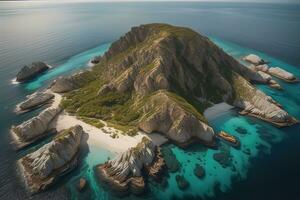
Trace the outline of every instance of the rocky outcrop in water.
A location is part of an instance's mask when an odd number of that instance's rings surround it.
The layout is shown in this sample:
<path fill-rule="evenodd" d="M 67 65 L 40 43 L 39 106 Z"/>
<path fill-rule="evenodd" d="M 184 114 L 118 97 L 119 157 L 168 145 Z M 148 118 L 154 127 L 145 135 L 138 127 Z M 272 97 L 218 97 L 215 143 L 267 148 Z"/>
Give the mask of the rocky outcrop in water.
<path fill-rule="evenodd" d="M 299 82 L 299 81 L 292 73 L 288 72 L 285 70 L 281 68 L 277 67 L 271 67 L 270 69 L 269 67 L 268 73 L 274 76 L 284 80 L 288 82 Z"/>
<path fill-rule="evenodd" d="M 119 155 L 115 158 L 106 162 L 105 164 L 98 165 L 96 168 L 96 172 L 99 179 L 110 187 L 113 192 L 119 196 L 123 196 L 127 195 L 131 193 L 138 195 L 144 192 L 145 186 L 145 178 L 142 171 L 145 170 L 148 175 L 155 174 L 156 177 L 158 172 L 159 175 L 164 166 L 159 153 L 159 148 L 151 141 L 145 137 L 143 137 L 141 142 L 137 144 L 137 146 L 129 149 L 125 152 Z"/>
<path fill-rule="evenodd" d="M 21 111 L 29 110 L 30 109 L 43 105 L 48 102 L 52 99 L 54 98 L 54 94 L 42 92 L 37 92 L 39 93 L 35 93 L 32 95 L 28 96 L 27 100 L 26 100 L 18 105 L 18 109 Z"/>
<path fill-rule="evenodd" d="M 255 65 L 262 65 L 266 63 L 263 59 L 256 55 L 252 54 L 249 55 L 244 57 L 243 60 Z"/>
<path fill-rule="evenodd" d="M 246 88 L 246 91 L 240 93 L 241 96 L 237 97 L 237 98 L 234 103 L 235 106 L 243 110 L 240 114 L 247 114 L 269 122 L 277 126 L 289 126 L 299 122 L 298 121 L 292 117 L 285 111 L 280 107 L 278 105 L 271 97 L 266 95 L 262 92 L 258 90 L 248 83 L 244 83 L 244 88 Z M 248 95 L 252 93 L 252 96 Z"/>
<path fill-rule="evenodd" d="M 18 161 L 22 173 L 23 173 L 25 182 L 28 190 L 32 193 L 40 192 L 40 191 L 44 190 L 54 183 L 59 177 L 74 168 L 77 164 L 77 157 L 83 133 L 82 127 L 77 125 L 67 130 L 61 132 L 50 142 L 33 152 L 25 156 Z"/>
<path fill-rule="evenodd" d="M 29 80 L 33 78 L 39 74 L 49 69 L 49 66 L 46 64 L 42 62 L 33 62 L 30 67 L 26 65 L 19 71 L 16 77 L 16 80 L 19 82 L 24 82 Z"/>
<path fill-rule="evenodd" d="M 13 126 L 11 129 L 12 138 L 14 146 L 15 144 L 16 149 L 19 149 L 30 144 L 38 139 L 42 138 L 46 136 L 50 133 L 52 133 L 49 129 L 49 125 L 53 120 L 60 112 L 62 108 L 48 108 L 42 112 L 37 116 L 30 119 L 24 122 L 17 126 Z"/>
<path fill-rule="evenodd" d="M 269 67 L 268 65 L 264 64 L 260 65 L 251 65 L 250 67 L 251 69 L 260 73 L 269 74 L 276 77 L 281 79 L 285 81 L 293 83 L 294 82 L 300 82 L 298 81 L 300 80 L 291 73 L 279 67 Z M 274 80 L 273 81 L 274 83 Z"/>

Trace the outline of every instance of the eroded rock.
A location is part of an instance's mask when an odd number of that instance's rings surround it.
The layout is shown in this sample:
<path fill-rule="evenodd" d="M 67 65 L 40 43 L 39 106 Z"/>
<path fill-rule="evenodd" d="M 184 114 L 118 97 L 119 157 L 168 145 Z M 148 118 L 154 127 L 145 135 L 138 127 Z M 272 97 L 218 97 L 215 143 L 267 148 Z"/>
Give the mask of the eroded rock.
<path fill-rule="evenodd" d="M 96 168 L 96 172 L 99 179 L 107 185 L 110 186 L 110 189 L 119 196 L 123 196 L 127 195 L 131 193 L 138 195 L 144 192 L 145 186 L 145 178 L 142 173 L 142 170 L 146 170 L 146 173 L 150 175 L 156 175 L 163 165 L 161 165 L 161 157 L 158 158 L 158 147 L 151 141 L 145 137 L 143 137 L 141 142 L 137 144 L 137 146 L 129 149 L 125 152 L 119 155 L 115 158 L 106 162 L 105 164 L 98 165 Z"/>
<path fill-rule="evenodd" d="M 24 122 L 17 126 L 12 126 L 11 131 L 13 143 L 17 149 L 19 149 L 24 147 L 32 143 L 38 139 L 42 138 L 48 135 L 49 131 L 49 125 L 56 116 L 60 113 L 61 109 L 60 107 L 56 108 L 49 108 L 43 111 L 37 116 L 30 119 Z"/>
<path fill-rule="evenodd" d="M 25 156 L 18 161 L 21 170 L 24 176 L 25 182 L 28 190 L 32 193 L 40 192 L 44 190 L 54 183 L 61 175 L 74 168 L 77 164 L 77 157 L 81 141 L 81 138 L 83 134 L 83 130 L 81 126 L 77 125 L 61 132 L 50 142 L 44 145 L 40 148 L 33 152 Z"/>
<path fill-rule="evenodd" d="M 18 105 L 18 108 L 22 111 L 28 110 L 33 108 L 37 107 L 46 103 L 50 100 L 54 98 L 54 94 L 42 92 L 37 92 L 39 93 L 34 93 L 34 94 L 29 96 L 28 99 Z"/>

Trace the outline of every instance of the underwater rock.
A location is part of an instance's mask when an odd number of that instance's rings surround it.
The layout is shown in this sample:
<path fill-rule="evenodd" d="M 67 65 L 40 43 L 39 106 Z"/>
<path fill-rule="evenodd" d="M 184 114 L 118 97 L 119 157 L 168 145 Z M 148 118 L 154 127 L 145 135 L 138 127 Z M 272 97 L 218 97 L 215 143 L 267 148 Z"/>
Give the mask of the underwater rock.
<path fill-rule="evenodd" d="M 19 82 L 24 82 L 29 80 L 33 78 L 39 74 L 49 69 L 49 66 L 46 64 L 42 62 L 34 62 L 34 64 L 33 62 L 29 68 L 26 64 L 20 71 L 19 71 L 16 77 L 16 80 Z"/>
<path fill-rule="evenodd" d="M 59 177 L 77 166 L 77 156 L 79 151 L 79 147 L 81 142 L 81 138 L 84 132 L 81 126 L 77 125 L 69 129 L 64 130 L 57 135 L 55 137 L 52 141 L 44 145 L 35 151 L 25 156 L 18 161 L 19 166 L 22 173 L 28 190 L 32 193 L 36 193 L 44 190 L 54 183 Z"/>
<path fill-rule="evenodd" d="M 238 127 L 234 130 L 240 134 L 247 134 L 248 133 L 246 129 L 242 127 Z"/>
<path fill-rule="evenodd" d="M 243 150 L 243 154 L 244 153 L 248 155 L 252 154 L 251 153 L 251 150 L 248 148 L 247 148 Z"/>
<path fill-rule="evenodd" d="M 201 179 L 202 178 L 205 176 L 205 170 L 204 169 L 201 165 L 197 164 L 196 165 L 194 169 L 194 175 Z"/>
<path fill-rule="evenodd" d="M 229 166 L 230 164 L 230 156 L 229 156 L 230 154 L 226 152 L 221 152 L 213 154 L 213 157 L 215 161 L 216 161 L 225 168 Z"/>
<path fill-rule="evenodd" d="M 80 178 L 78 185 L 79 186 L 77 186 L 79 191 L 83 191 L 85 188 L 87 184 L 87 183 L 86 179 L 82 178 Z"/>
<path fill-rule="evenodd" d="M 176 175 L 176 180 L 178 187 L 180 190 L 184 190 L 188 188 L 189 187 L 189 183 L 185 178 L 185 177 L 180 175 Z"/>
<path fill-rule="evenodd" d="M 162 154 L 164 158 L 168 171 L 172 173 L 176 172 L 180 170 L 180 164 L 175 155 L 171 149 L 170 147 L 163 147 L 162 150 Z"/>

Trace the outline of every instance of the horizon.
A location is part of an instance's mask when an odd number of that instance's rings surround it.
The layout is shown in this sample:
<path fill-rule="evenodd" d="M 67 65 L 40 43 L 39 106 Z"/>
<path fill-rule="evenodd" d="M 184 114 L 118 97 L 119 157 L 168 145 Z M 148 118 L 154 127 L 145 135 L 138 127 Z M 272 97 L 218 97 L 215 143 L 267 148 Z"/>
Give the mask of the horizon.
<path fill-rule="evenodd" d="M 192 2 L 214 3 L 261 3 L 266 4 L 264 3 L 289 4 L 300 4 L 300 2 L 297 0 L 248 0 L 190 0 L 186 1 L 182 0 L 3 0 L 5 1 L 0 1 L 1 2 L 29 2 L 48 3 L 85 3 L 98 2 L 113 3 L 132 2 L 141 2 L 139 3 L 146 2 L 181 2 L 185 3 Z"/>

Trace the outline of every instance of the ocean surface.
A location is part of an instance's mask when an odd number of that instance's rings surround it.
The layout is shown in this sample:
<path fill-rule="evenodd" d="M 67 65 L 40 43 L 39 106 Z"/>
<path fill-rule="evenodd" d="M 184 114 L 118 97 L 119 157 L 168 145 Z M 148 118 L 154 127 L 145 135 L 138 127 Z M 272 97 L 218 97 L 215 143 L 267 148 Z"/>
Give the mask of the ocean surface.
<path fill-rule="evenodd" d="M 17 124 L 36 115 L 40 110 L 17 116 L 13 111 L 16 104 L 23 100 L 27 95 L 45 87 L 56 77 L 69 74 L 88 67 L 89 60 L 95 56 L 103 54 L 115 40 L 128 31 L 130 27 L 153 22 L 161 22 L 190 27 L 202 34 L 207 36 L 225 51 L 239 60 L 244 55 L 254 53 L 271 62 L 270 66 L 279 66 L 300 77 L 300 4 L 198 3 L 165 3 L 74 3 L 0 2 L 0 179 L 0 199 L 117 199 L 103 188 L 94 178 L 94 166 L 116 155 L 112 152 L 97 146 L 90 146 L 88 152 L 82 152 L 80 166 L 71 173 L 62 178 L 59 183 L 46 192 L 30 197 L 25 193 L 16 165 L 17 159 L 39 147 L 41 144 L 16 152 L 10 147 L 9 129 L 13 124 Z M 165 185 L 149 184 L 149 190 L 143 198 L 131 196 L 125 199 L 216 199 L 220 200 L 285 199 L 299 199 L 300 163 L 299 159 L 300 145 L 300 125 L 279 129 L 256 119 L 237 115 L 236 110 L 228 110 L 209 117 L 209 121 L 216 131 L 224 130 L 238 137 L 241 142 L 241 149 L 232 148 L 223 142 L 218 150 L 208 149 L 196 144 L 185 150 L 168 144 L 163 148 L 171 148 L 181 165 L 180 172 L 168 174 Z M 300 120 L 300 84 L 289 84 L 276 79 L 283 87 L 284 91 L 276 91 L 264 85 L 256 86 L 279 102 L 292 115 Z M 27 84 L 18 84 L 13 80 L 20 67 L 35 61 L 45 61 L 53 68 Z M 230 158 L 229 166 L 224 168 L 213 159 L 213 153 L 226 152 Z M 178 189 L 175 179 L 176 174 L 183 175 L 191 185 L 184 192 Z M 89 188 L 82 193 L 78 193 L 75 185 L 82 175 L 89 181 Z M 206 176 L 200 180 L 192 173 L 196 164 L 203 165 Z M 244 129 L 243 134 L 238 131 L 239 127 Z"/>

